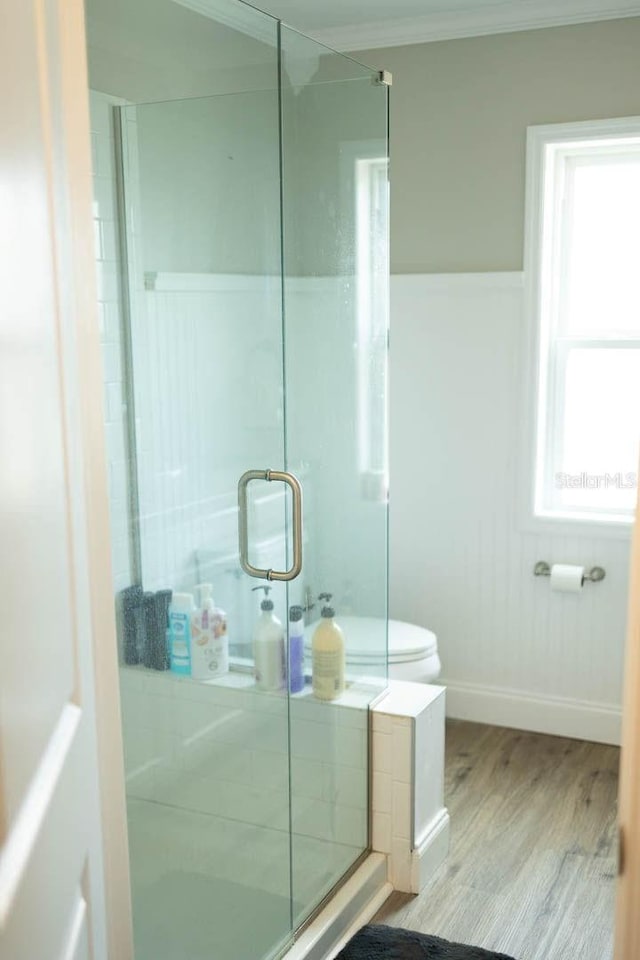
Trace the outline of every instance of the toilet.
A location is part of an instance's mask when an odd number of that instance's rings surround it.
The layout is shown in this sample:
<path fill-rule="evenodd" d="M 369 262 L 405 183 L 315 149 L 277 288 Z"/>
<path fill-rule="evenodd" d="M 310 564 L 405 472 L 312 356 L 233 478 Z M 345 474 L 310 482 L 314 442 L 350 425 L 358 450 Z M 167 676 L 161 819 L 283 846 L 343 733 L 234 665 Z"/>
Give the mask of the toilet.
<path fill-rule="evenodd" d="M 391 619 L 388 623 L 388 679 L 428 684 L 433 682 L 440 676 L 441 668 L 436 635 L 426 628 L 405 622 Z M 383 646 L 385 622 L 379 618 L 341 616 L 336 619 L 345 634 L 347 653 L 347 673 L 366 674 L 369 666 L 377 675 L 384 664 Z M 305 645 L 306 651 L 310 655 L 310 637 L 313 631 L 308 629 Z"/>

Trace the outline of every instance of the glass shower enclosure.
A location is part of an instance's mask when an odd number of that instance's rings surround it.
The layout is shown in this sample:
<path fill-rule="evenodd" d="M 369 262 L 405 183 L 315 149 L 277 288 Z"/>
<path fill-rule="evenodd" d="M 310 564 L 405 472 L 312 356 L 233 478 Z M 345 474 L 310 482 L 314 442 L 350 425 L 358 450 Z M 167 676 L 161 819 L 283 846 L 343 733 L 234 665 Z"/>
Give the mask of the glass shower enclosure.
<path fill-rule="evenodd" d="M 143 3 L 123 5 L 90 0 L 87 7 L 92 98 L 101 303 L 117 329 L 104 351 L 116 344 L 120 377 L 114 380 L 105 361 L 107 405 L 117 423 L 107 424 L 114 537 L 122 541 L 127 563 L 115 570 L 136 960 L 251 960 L 276 956 L 369 850 L 369 704 L 386 686 L 387 586 L 388 88 L 376 72 L 329 50 L 237 0 L 154 4 L 158 22 L 149 29 Z M 197 607 L 200 584 L 211 584 L 216 606 L 226 612 L 229 664 L 215 666 L 209 679 L 175 671 L 164 645 L 169 598 L 191 593 Z M 304 627 L 304 676 L 270 691 L 255 680 L 254 633 L 266 593 L 284 630 L 287 668 L 292 608 Z M 312 639 L 325 605 L 333 607 L 346 639 L 346 684 L 325 701 L 313 696 Z M 208 37 L 212 61 L 230 51 L 224 69 L 204 69 Z M 104 253 L 109 228 L 113 231 L 112 260 Z M 117 61 L 124 47 L 135 69 Z"/>

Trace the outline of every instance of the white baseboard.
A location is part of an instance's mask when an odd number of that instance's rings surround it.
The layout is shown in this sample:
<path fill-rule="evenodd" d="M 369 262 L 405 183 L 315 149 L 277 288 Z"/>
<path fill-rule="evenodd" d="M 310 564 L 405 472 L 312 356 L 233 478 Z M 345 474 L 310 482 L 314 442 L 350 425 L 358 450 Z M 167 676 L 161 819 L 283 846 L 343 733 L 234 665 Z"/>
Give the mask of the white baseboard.
<path fill-rule="evenodd" d="M 447 809 L 443 808 L 434 820 L 416 848 L 412 853 L 411 878 L 411 892 L 418 894 L 430 883 L 438 869 L 445 860 L 449 852 L 450 834 L 450 817 Z"/>
<path fill-rule="evenodd" d="M 560 736 L 608 744 L 619 745 L 621 741 L 622 710 L 614 705 L 544 696 L 537 696 L 510 689 L 485 687 L 465 682 L 439 680 L 446 688 L 446 711 L 448 717 Z"/>
<path fill-rule="evenodd" d="M 335 955 L 358 930 L 372 918 L 394 889 L 387 879 L 387 857 L 379 853 L 372 853 L 329 902 L 314 921 L 307 927 L 293 946 L 285 954 L 281 960 L 328 960 Z"/>

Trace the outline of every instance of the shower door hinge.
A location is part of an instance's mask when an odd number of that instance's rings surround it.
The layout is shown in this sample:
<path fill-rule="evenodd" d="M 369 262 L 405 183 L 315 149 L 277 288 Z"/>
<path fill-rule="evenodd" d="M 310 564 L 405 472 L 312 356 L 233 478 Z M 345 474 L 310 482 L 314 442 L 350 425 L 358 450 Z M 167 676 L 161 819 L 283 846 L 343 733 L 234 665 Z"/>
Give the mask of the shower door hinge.
<path fill-rule="evenodd" d="M 392 74 L 390 71 L 384 70 L 378 71 L 376 83 L 390 87 L 393 81 Z"/>

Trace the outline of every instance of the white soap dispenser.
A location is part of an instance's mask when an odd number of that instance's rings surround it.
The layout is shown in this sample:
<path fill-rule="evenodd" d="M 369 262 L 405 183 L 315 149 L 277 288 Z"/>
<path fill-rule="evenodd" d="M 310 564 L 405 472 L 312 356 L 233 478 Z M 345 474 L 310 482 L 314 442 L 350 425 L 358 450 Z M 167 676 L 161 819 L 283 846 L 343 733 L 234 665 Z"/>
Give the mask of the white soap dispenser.
<path fill-rule="evenodd" d="M 273 613 L 274 606 L 273 601 L 269 599 L 270 586 L 260 586 L 252 589 L 255 591 L 264 590 L 265 596 L 261 603 L 261 613 L 256 623 L 253 638 L 254 664 L 254 673 L 257 687 L 261 690 L 275 692 L 284 689 L 286 680 L 285 663 L 285 649 L 284 630 L 281 622 Z"/>
<path fill-rule="evenodd" d="M 314 696 L 321 700 L 334 700 L 341 696 L 345 688 L 345 645 L 344 634 L 334 619 L 335 613 L 334 608 L 329 605 L 331 594 L 324 593 L 319 595 L 319 600 L 326 602 L 321 611 L 321 620 L 312 637 L 312 687 Z"/>

